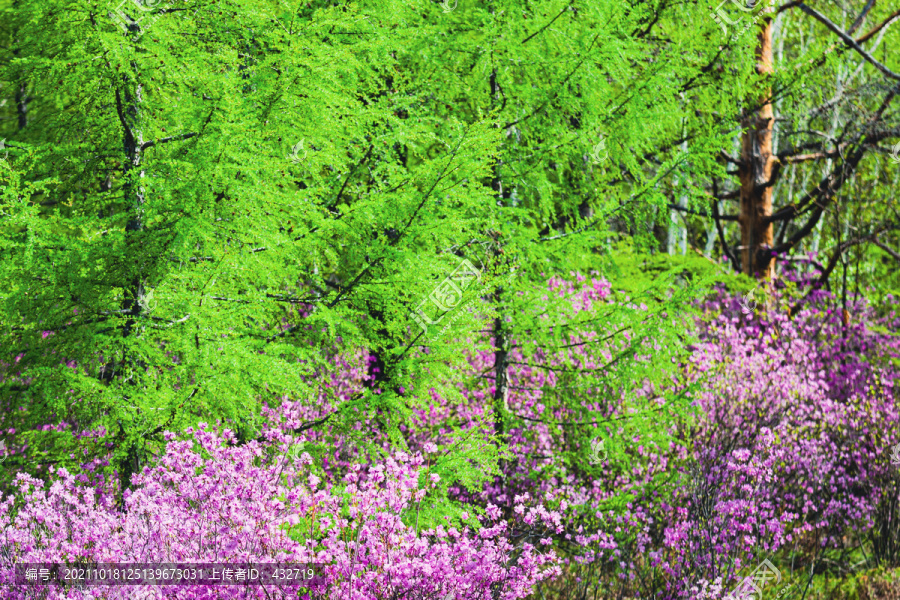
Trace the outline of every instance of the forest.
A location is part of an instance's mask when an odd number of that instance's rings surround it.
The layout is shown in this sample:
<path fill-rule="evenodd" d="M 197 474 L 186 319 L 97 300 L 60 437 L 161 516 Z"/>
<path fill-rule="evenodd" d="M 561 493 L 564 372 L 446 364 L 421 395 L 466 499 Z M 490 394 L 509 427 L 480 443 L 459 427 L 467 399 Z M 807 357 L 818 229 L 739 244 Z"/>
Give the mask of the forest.
<path fill-rule="evenodd" d="M 0 0 L 0 600 L 899 600 L 900 581 L 900 3 L 870 0 Z"/>

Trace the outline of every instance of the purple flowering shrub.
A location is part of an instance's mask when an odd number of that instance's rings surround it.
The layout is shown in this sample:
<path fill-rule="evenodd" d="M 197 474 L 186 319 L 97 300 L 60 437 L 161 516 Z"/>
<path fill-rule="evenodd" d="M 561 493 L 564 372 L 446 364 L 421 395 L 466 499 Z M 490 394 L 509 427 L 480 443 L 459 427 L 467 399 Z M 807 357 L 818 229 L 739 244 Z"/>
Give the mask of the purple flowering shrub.
<path fill-rule="evenodd" d="M 697 411 L 692 424 L 674 422 L 667 428 L 675 442 L 668 447 L 649 442 L 622 427 L 606 431 L 624 438 L 625 447 L 616 459 L 599 465 L 587 465 L 586 449 L 574 456 L 565 454 L 571 433 L 550 423 L 562 423 L 574 413 L 561 405 L 548 409 L 547 390 L 559 385 L 557 375 L 526 366 L 533 358 L 513 352 L 511 408 L 524 419 L 509 434 L 516 458 L 477 498 L 460 490 L 460 497 L 470 502 L 505 501 L 526 489 L 562 514 L 565 532 L 554 540 L 566 566 L 563 577 L 548 585 L 561 597 L 574 597 L 589 590 L 663 598 L 718 597 L 764 558 L 778 552 L 801 552 L 801 562 L 821 560 L 825 552 L 847 552 L 849 540 L 874 536 L 875 561 L 885 560 L 888 550 L 897 558 L 897 497 L 896 466 L 889 463 L 890 448 L 898 442 L 898 414 L 894 399 L 898 347 L 896 314 L 881 318 L 860 299 L 848 307 L 854 318 L 846 322 L 831 295 L 821 291 L 812 292 L 803 309 L 791 318 L 785 309 L 795 300 L 782 291 L 770 293 L 771 309 L 749 317 L 741 309 L 741 298 L 719 291 L 704 304 L 696 343 L 684 368 L 685 380 L 672 382 L 672 388 L 690 396 Z M 628 418 L 626 405 L 603 399 L 590 407 L 598 422 Z M 577 350 L 567 357 L 545 360 L 554 367 L 593 366 L 594 357 Z M 469 359 L 474 372 L 488 372 L 493 356 L 484 352 Z M 478 401 L 491 396 L 493 388 L 469 390 Z M 642 393 L 653 399 L 662 390 L 647 385 Z"/>
<path fill-rule="evenodd" d="M 693 350 L 687 372 L 703 386 L 695 393 L 700 419 L 684 439 L 692 444 L 694 468 L 678 490 L 666 530 L 662 564 L 674 578 L 683 580 L 691 596 L 711 597 L 739 571 L 745 571 L 773 553 L 805 551 L 802 562 L 820 559 L 823 550 L 848 551 L 848 540 L 862 539 L 885 524 L 875 522 L 878 506 L 897 505 L 896 466 L 888 464 L 889 449 L 898 442 L 898 414 L 893 393 L 899 340 L 883 330 L 898 328 L 895 314 L 881 320 L 862 300 L 848 307 L 854 319 L 843 319 L 834 298 L 824 292 L 814 292 L 801 310 L 791 318 L 785 309 L 792 299 L 780 290 L 769 293 L 769 309 L 746 316 L 739 298 L 720 293 L 705 304 L 699 343 Z"/>
<path fill-rule="evenodd" d="M 496 507 L 490 507 L 478 528 L 445 526 L 423 529 L 404 521 L 403 516 L 415 518 L 418 506 L 437 479 L 424 476 L 422 455 L 399 454 L 369 468 L 368 478 L 360 479 L 358 465 L 341 481 L 326 486 L 310 469 L 311 458 L 306 452 L 295 459 L 284 450 L 268 457 L 265 446 L 255 441 L 238 446 L 231 432 L 215 433 L 202 426 L 183 441 L 170 434 L 165 454 L 135 479 L 135 489 L 126 492 L 125 511 L 118 511 L 110 497 L 78 482 L 66 470 L 59 470 L 50 486 L 25 474 L 18 476 L 19 495 L 5 499 L 1 519 L 5 557 L 0 575 L 5 585 L 12 581 L 12 562 L 120 562 L 149 563 L 182 562 L 317 562 L 316 578 L 308 588 L 311 597 L 364 599 L 405 597 L 440 598 L 452 590 L 459 599 L 489 598 L 491 590 L 502 588 L 501 599 L 524 598 L 536 583 L 558 572 L 553 554 L 526 543 L 515 548 L 507 538 L 507 526 Z M 106 598 L 201 598 L 296 597 L 299 583 L 279 587 L 183 586 L 108 587 L 72 591 L 50 586 L 48 598 L 92 598 L 100 588 Z M 5 588 L 5 598 L 25 597 L 25 589 Z M 536 520 L 550 520 L 546 512 L 537 511 Z"/>
<path fill-rule="evenodd" d="M 683 359 L 652 380 L 654 344 L 628 346 L 641 332 L 608 340 L 597 331 L 563 330 L 554 348 L 525 338 L 511 340 L 506 441 L 509 451 L 493 466 L 480 464 L 480 479 L 461 481 L 467 447 L 491 447 L 496 437 L 492 405 L 494 352 L 475 348 L 452 377 L 460 397 L 429 390 L 400 427 L 402 452 L 368 413 L 348 432 L 324 426 L 295 434 L 299 426 L 327 416 L 336 404 L 373 385 L 378 365 L 366 352 L 334 353 L 332 372 L 321 374 L 322 393 L 311 399 L 288 398 L 265 410 L 264 439 L 240 444 L 224 425 L 168 436 L 165 451 L 135 479 L 122 511 L 115 504 L 116 486 L 91 473 L 96 459 L 77 476 L 59 470 L 48 484 L 20 474 L 17 494 L 4 501 L 0 523 L 6 582 L 12 561 L 184 562 L 316 561 L 320 576 L 309 588 L 310 598 L 472 598 L 579 597 L 584 594 L 654 598 L 720 598 L 763 558 L 790 553 L 802 566 L 846 549 L 850 539 L 871 538 L 876 561 L 897 564 L 897 466 L 890 463 L 889 450 L 898 441 L 894 387 L 897 376 L 897 314 L 881 316 L 859 299 L 844 313 L 828 293 L 814 290 L 796 314 L 788 315 L 788 290 L 770 291 L 767 307 L 747 315 L 739 298 L 719 289 L 705 302 Z M 550 279 L 548 295 L 567 304 L 571 319 L 606 319 L 609 332 L 619 327 L 607 309 L 625 303 L 633 314 L 649 313 L 647 306 L 616 300 L 607 281 L 576 276 L 572 280 Z M 148 598 L 264 597 L 266 590 L 252 588 L 249 597 L 230 587 L 141 588 Z M 630 389 L 615 389 L 608 380 L 584 375 L 609 369 L 632 348 Z M 102 588 L 106 598 L 134 597 L 135 588 Z M 382 454 L 365 451 L 355 442 L 362 436 Z M 81 598 L 81 592 L 50 590 L 59 597 Z"/>

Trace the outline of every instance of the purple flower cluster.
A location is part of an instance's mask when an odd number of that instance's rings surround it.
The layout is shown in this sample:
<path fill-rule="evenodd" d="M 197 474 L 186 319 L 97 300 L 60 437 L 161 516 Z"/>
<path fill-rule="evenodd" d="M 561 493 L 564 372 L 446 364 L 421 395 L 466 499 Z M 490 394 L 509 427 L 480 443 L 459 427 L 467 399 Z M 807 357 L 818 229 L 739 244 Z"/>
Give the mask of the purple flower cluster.
<path fill-rule="evenodd" d="M 114 485 L 87 475 L 99 463 L 94 459 L 79 476 L 58 469 L 48 484 L 23 474 L 17 477 L 18 493 L 0 504 L 0 584 L 11 582 L 13 562 L 241 562 L 308 561 L 321 564 L 309 597 L 361 599 L 414 598 L 526 598 L 537 588 L 560 597 L 593 588 L 650 598 L 719 598 L 763 558 L 777 552 L 810 552 L 818 548 L 841 548 L 849 537 L 867 535 L 896 518 L 896 466 L 890 463 L 890 449 L 900 442 L 900 417 L 894 401 L 900 345 L 897 314 L 879 315 L 860 298 L 843 307 L 824 290 L 810 292 L 797 314 L 788 314 L 797 299 L 774 289 L 754 314 L 742 309 L 742 298 L 719 289 L 704 301 L 688 356 L 666 387 L 633 380 L 631 393 L 580 384 L 565 373 L 601 371 L 630 338 L 601 338 L 597 331 L 564 332 L 566 344 L 551 350 L 524 339 L 513 340 L 509 356 L 511 426 L 505 432 L 510 454 L 500 461 L 500 471 L 476 487 L 451 480 L 440 458 L 451 445 L 489 443 L 495 427 L 492 413 L 494 352 L 472 351 L 453 379 L 458 396 L 432 390 L 401 427 L 408 451 L 402 452 L 364 418 L 349 435 L 322 428 L 295 436 L 291 431 L 334 410 L 327 398 L 349 399 L 375 377 L 375 362 L 364 352 L 333 355 L 333 371 L 322 375 L 326 391 L 313 401 L 290 398 L 267 410 L 264 440 L 240 444 L 228 430 L 203 424 L 181 437 L 168 433 L 166 452 L 134 479 L 123 510 L 116 508 Z M 614 304 L 608 281 L 574 274 L 571 280 L 550 278 L 546 298 L 565 299 L 570 318 L 596 314 Z M 669 440 L 621 424 L 634 416 L 627 398 L 640 397 L 648 407 L 663 410 L 674 392 L 688 396 L 695 416 L 654 426 Z M 262 598 L 273 590 L 200 587 L 140 588 L 146 598 Z M 135 589 L 51 590 L 47 598 L 135 597 Z M 591 437 L 617 440 L 613 459 L 597 464 L 589 462 Z M 353 433 L 369 435 L 385 449 L 385 459 L 369 459 L 352 444 Z M 320 460 L 290 449 L 327 440 L 333 445 Z M 444 490 L 449 498 L 444 517 L 424 516 Z M 23 598 L 24 590 L 5 586 L 0 598 Z M 626 301 L 628 310 L 646 313 L 647 307 Z"/>
<path fill-rule="evenodd" d="M 135 479 L 135 490 L 126 493 L 125 511 L 117 511 L 109 496 L 78 482 L 66 470 L 58 470 L 50 486 L 25 474 L 18 477 L 18 496 L 5 499 L 0 520 L 6 557 L 0 576 L 5 598 L 20 598 L 36 591 L 30 586 L 6 587 L 14 578 L 11 562 L 122 562 L 145 563 L 186 562 L 283 562 L 316 563 L 316 579 L 309 591 L 314 597 L 359 599 L 400 597 L 439 598 L 451 591 L 460 599 L 482 598 L 493 589 L 502 589 L 501 599 L 525 598 L 536 583 L 559 572 L 555 555 L 527 543 L 517 548 L 508 541 L 507 526 L 496 509 L 488 511 L 479 528 L 444 526 L 418 530 L 402 518 L 414 514 L 429 488 L 423 480 L 423 456 L 400 453 L 368 468 L 367 477 L 361 478 L 359 464 L 331 487 L 310 472 L 311 457 L 305 453 L 292 460 L 285 451 L 267 458 L 264 443 L 237 444 L 232 432 L 214 433 L 204 424 L 182 441 L 170 434 L 165 454 Z M 190 599 L 265 598 L 293 587 L 162 586 L 92 588 L 71 590 L 47 586 L 48 598 L 169 598 Z"/>

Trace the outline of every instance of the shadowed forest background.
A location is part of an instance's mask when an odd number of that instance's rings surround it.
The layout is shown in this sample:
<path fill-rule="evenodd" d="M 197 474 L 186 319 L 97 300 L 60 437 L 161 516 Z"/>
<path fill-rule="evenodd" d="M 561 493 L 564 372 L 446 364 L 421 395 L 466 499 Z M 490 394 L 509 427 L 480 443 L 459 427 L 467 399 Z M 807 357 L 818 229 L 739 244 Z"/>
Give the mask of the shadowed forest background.
<path fill-rule="evenodd" d="M 900 5 L 882 0 L 624 0 L 359 0 L 0 0 L 0 598 L 437 600 L 694 599 L 756 598 L 886 600 L 900 598 L 900 203 Z M 65 586 L 20 581 L 16 570 L 26 563 L 279 563 L 314 564 L 316 578 L 274 586 L 179 585 Z"/>

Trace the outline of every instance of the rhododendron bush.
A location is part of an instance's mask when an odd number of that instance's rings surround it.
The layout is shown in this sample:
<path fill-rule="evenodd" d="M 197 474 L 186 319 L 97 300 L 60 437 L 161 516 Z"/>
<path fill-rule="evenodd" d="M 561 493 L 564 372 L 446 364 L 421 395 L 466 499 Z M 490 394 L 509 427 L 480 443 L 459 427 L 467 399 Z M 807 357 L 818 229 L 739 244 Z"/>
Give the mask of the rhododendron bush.
<path fill-rule="evenodd" d="M 900 15 L 892 2 L 538 0 L 0 0 L 0 598 L 290 598 L 300 600 L 723 600 L 761 564 L 778 566 L 780 591 L 765 589 L 762 596 L 806 600 L 887 600 L 854 584 L 893 570 L 900 598 L 900 409 L 897 405 L 900 257 L 898 74 Z M 140 585 L 54 585 L 43 580 L 42 567 L 109 565 L 303 565 L 310 577 L 236 585 L 140 579 Z"/>
<path fill-rule="evenodd" d="M 495 354 L 473 350 L 451 371 L 461 399 L 432 389 L 399 426 L 399 441 L 377 425 L 383 414 L 363 414 L 352 430 L 301 427 L 335 409 L 327 399 L 377 390 L 377 358 L 365 352 L 335 353 L 317 401 L 286 397 L 267 409 L 260 439 L 239 440 L 224 422 L 166 434 L 166 445 L 118 500 L 117 477 L 106 477 L 97 460 L 82 463 L 78 473 L 57 469 L 46 482 L 23 473 L 3 505 L 4 582 L 9 584 L 15 562 L 315 562 L 318 579 L 304 587 L 155 586 L 47 590 L 50 598 L 239 598 L 250 597 L 393 598 L 479 598 L 574 597 L 595 593 L 660 598 L 720 598 L 762 559 L 772 555 L 822 561 L 846 551 L 848 539 L 873 536 L 882 559 L 889 560 L 890 524 L 896 522 L 896 469 L 887 450 L 900 441 L 894 395 L 898 358 L 897 314 L 878 315 L 860 298 L 842 313 L 829 293 L 814 290 L 794 315 L 787 313 L 798 295 L 787 289 L 769 289 L 757 311 L 747 311 L 746 299 L 719 288 L 698 306 L 685 356 L 655 380 L 646 374 L 653 361 L 633 341 L 651 332 L 632 326 L 631 340 L 613 337 L 605 343 L 592 331 L 566 331 L 559 349 L 537 347 L 526 337 L 511 339 L 508 400 L 502 432 L 488 402 L 497 390 L 490 374 Z M 562 300 L 573 321 L 592 319 L 618 304 L 653 325 L 652 308 L 629 297 L 617 300 L 606 279 L 575 275 L 570 279 L 550 278 L 546 290 Z M 614 389 L 609 380 L 569 377 L 569 373 L 600 371 L 628 349 L 634 352 L 629 370 L 642 385 Z M 494 446 L 502 433 L 506 446 L 494 466 L 467 472 L 483 458 L 470 449 Z M 13 586 L 3 593 L 25 598 L 25 588 Z M 369 445 L 356 446 L 361 434 L 370 437 Z"/>
<path fill-rule="evenodd" d="M 12 582 L 12 564 L 24 562 L 52 562 L 299 561 L 319 564 L 319 578 L 304 593 L 325 597 L 394 598 L 403 597 L 512 598 L 528 597 L 538 584 L 562 573 L 554 541 L 565 535 L 568 501 L 544 496 L 551 477 L 556 477 L 554 429 L 526 416 L 546 413 L 559 420 L 575 412 L 588 416 L 598 409 L 590 386 L 579 391 L 574 412 L 564 396 L 540 393 L 561 387 L 552 371 L 544 378 L 545 367 L 577 361 L 588 371 L 640 346 L 627 339 L 598 340 L 598 332 L 569 330 L 558 335 L 564 349 L 558 352 L 513 348 L 509 360 L 521 363 L 532 357 L 542 364 L 533 369 L 511 368 L 509 400 L 500 416 L 482 401 L 496 392 L 495 386 L 478 381 L 477 371 L 490 362 L 491 353 L 477 350 L 453 371 L 462 401 L 432 389 L 399 427 L 403 451 L 379 423 L 385 414 L 366 411 L 349 431 L 333 427 L 305 428 L 336 410 L 330 399 L 379 392 L 377 359 L 364 352 L 332 353 L 333 368 L 319 380 L 323 389 L 315 400 L 285 397 L 262 412 L 266 422 L 258 439 L 243 440 L 231 433 L 226 422 L 169 434 L 157 457 L 123 489 L 117 473 L 109 473 L 110 455 L 91 458 L 72 471 L 53 470 L 47 483 L 22 473 L 5 507 L 6 583 Z M 577 276 L 572 282 L 553 277 L 543 295 L 543 307 L 592 322 L 596 309 L 612 306 L 608 281 Z M 144 593 L 219 597 L 246 592 L 229 588 L 202 589 L 147 588 Z M 644 319 L 649 307 L 628 302 L 625 311 Z M 622 392 L 603 409 L 609 414 L 625 406 Z M 651 372 L 649 362 L 643 359 L 629 369 L 638 375 Z M 523 396 L 518 390 L 538 378 L 536 390 Z M 97 590 L 51 591 L 57 594 L 93 594 Z M 129 588 L 109 588 L 104 594 L 128 594 Z M 595 385 L 611 386 L 607 373 Z M 498 456 L 499 463 L 485 462 L 485 457 Z M 502 452 L 497 446 L 501 435 L 506 439 Z M 368 443 L 354 445 L 365 435 Z"/>
<path fill-rule="evenodd" d="M 552 553 L 528 542 L 514 546 L 496 507 L 490 505 L 476 528 L 448 523 L 428 529 L 404 523 L 403 515 L 413 518 L 435 477 L 426 477 L 422 456 L 400 453 L 370 467 L 364 478 L 357 464 L 340 482 L 322 482 L 310 469 L 311 457 L 305 453 L 293 460 L 285 452 L 267 457 L 264 446 L 255 442 L 238 446 L 230 430 L 218 435 L 202 426 L 183 441 L 170 434 L 165 454 L 135 479 L 136 489 L 126 492 L 124 510 L 117 510 L 110 497 L 94 487 L 82 485 L 66 470 L 57 471 L 50 485 L 23 474 L 18 480 L 18 494 L 3 503 L 4 585 L 13 581 L 9 562 L 167 563 L 174 562 L 242 563 L 287 562 L 315 564 L 316 581 L 305 592 L 324 598 L 374 598 L 404 596 L 439 598 L 453 590 L 458 598 L 481 598 L 492 589 L 502 590 L 500 598 L 525 598 L 534 584 L 559 572 Z M 146 598 L 237 598 L 296 597 L 299 583 L 277 587 L 183 586 L 127 586 L 64 591 L 48 586 L 49 598 L 130 598 L 139 592 Z M 551 533 L 560 527 L 546 511 L 531 509 L 533 528 Z M 9 597 L 28 597 L 22 588 Z"/>

